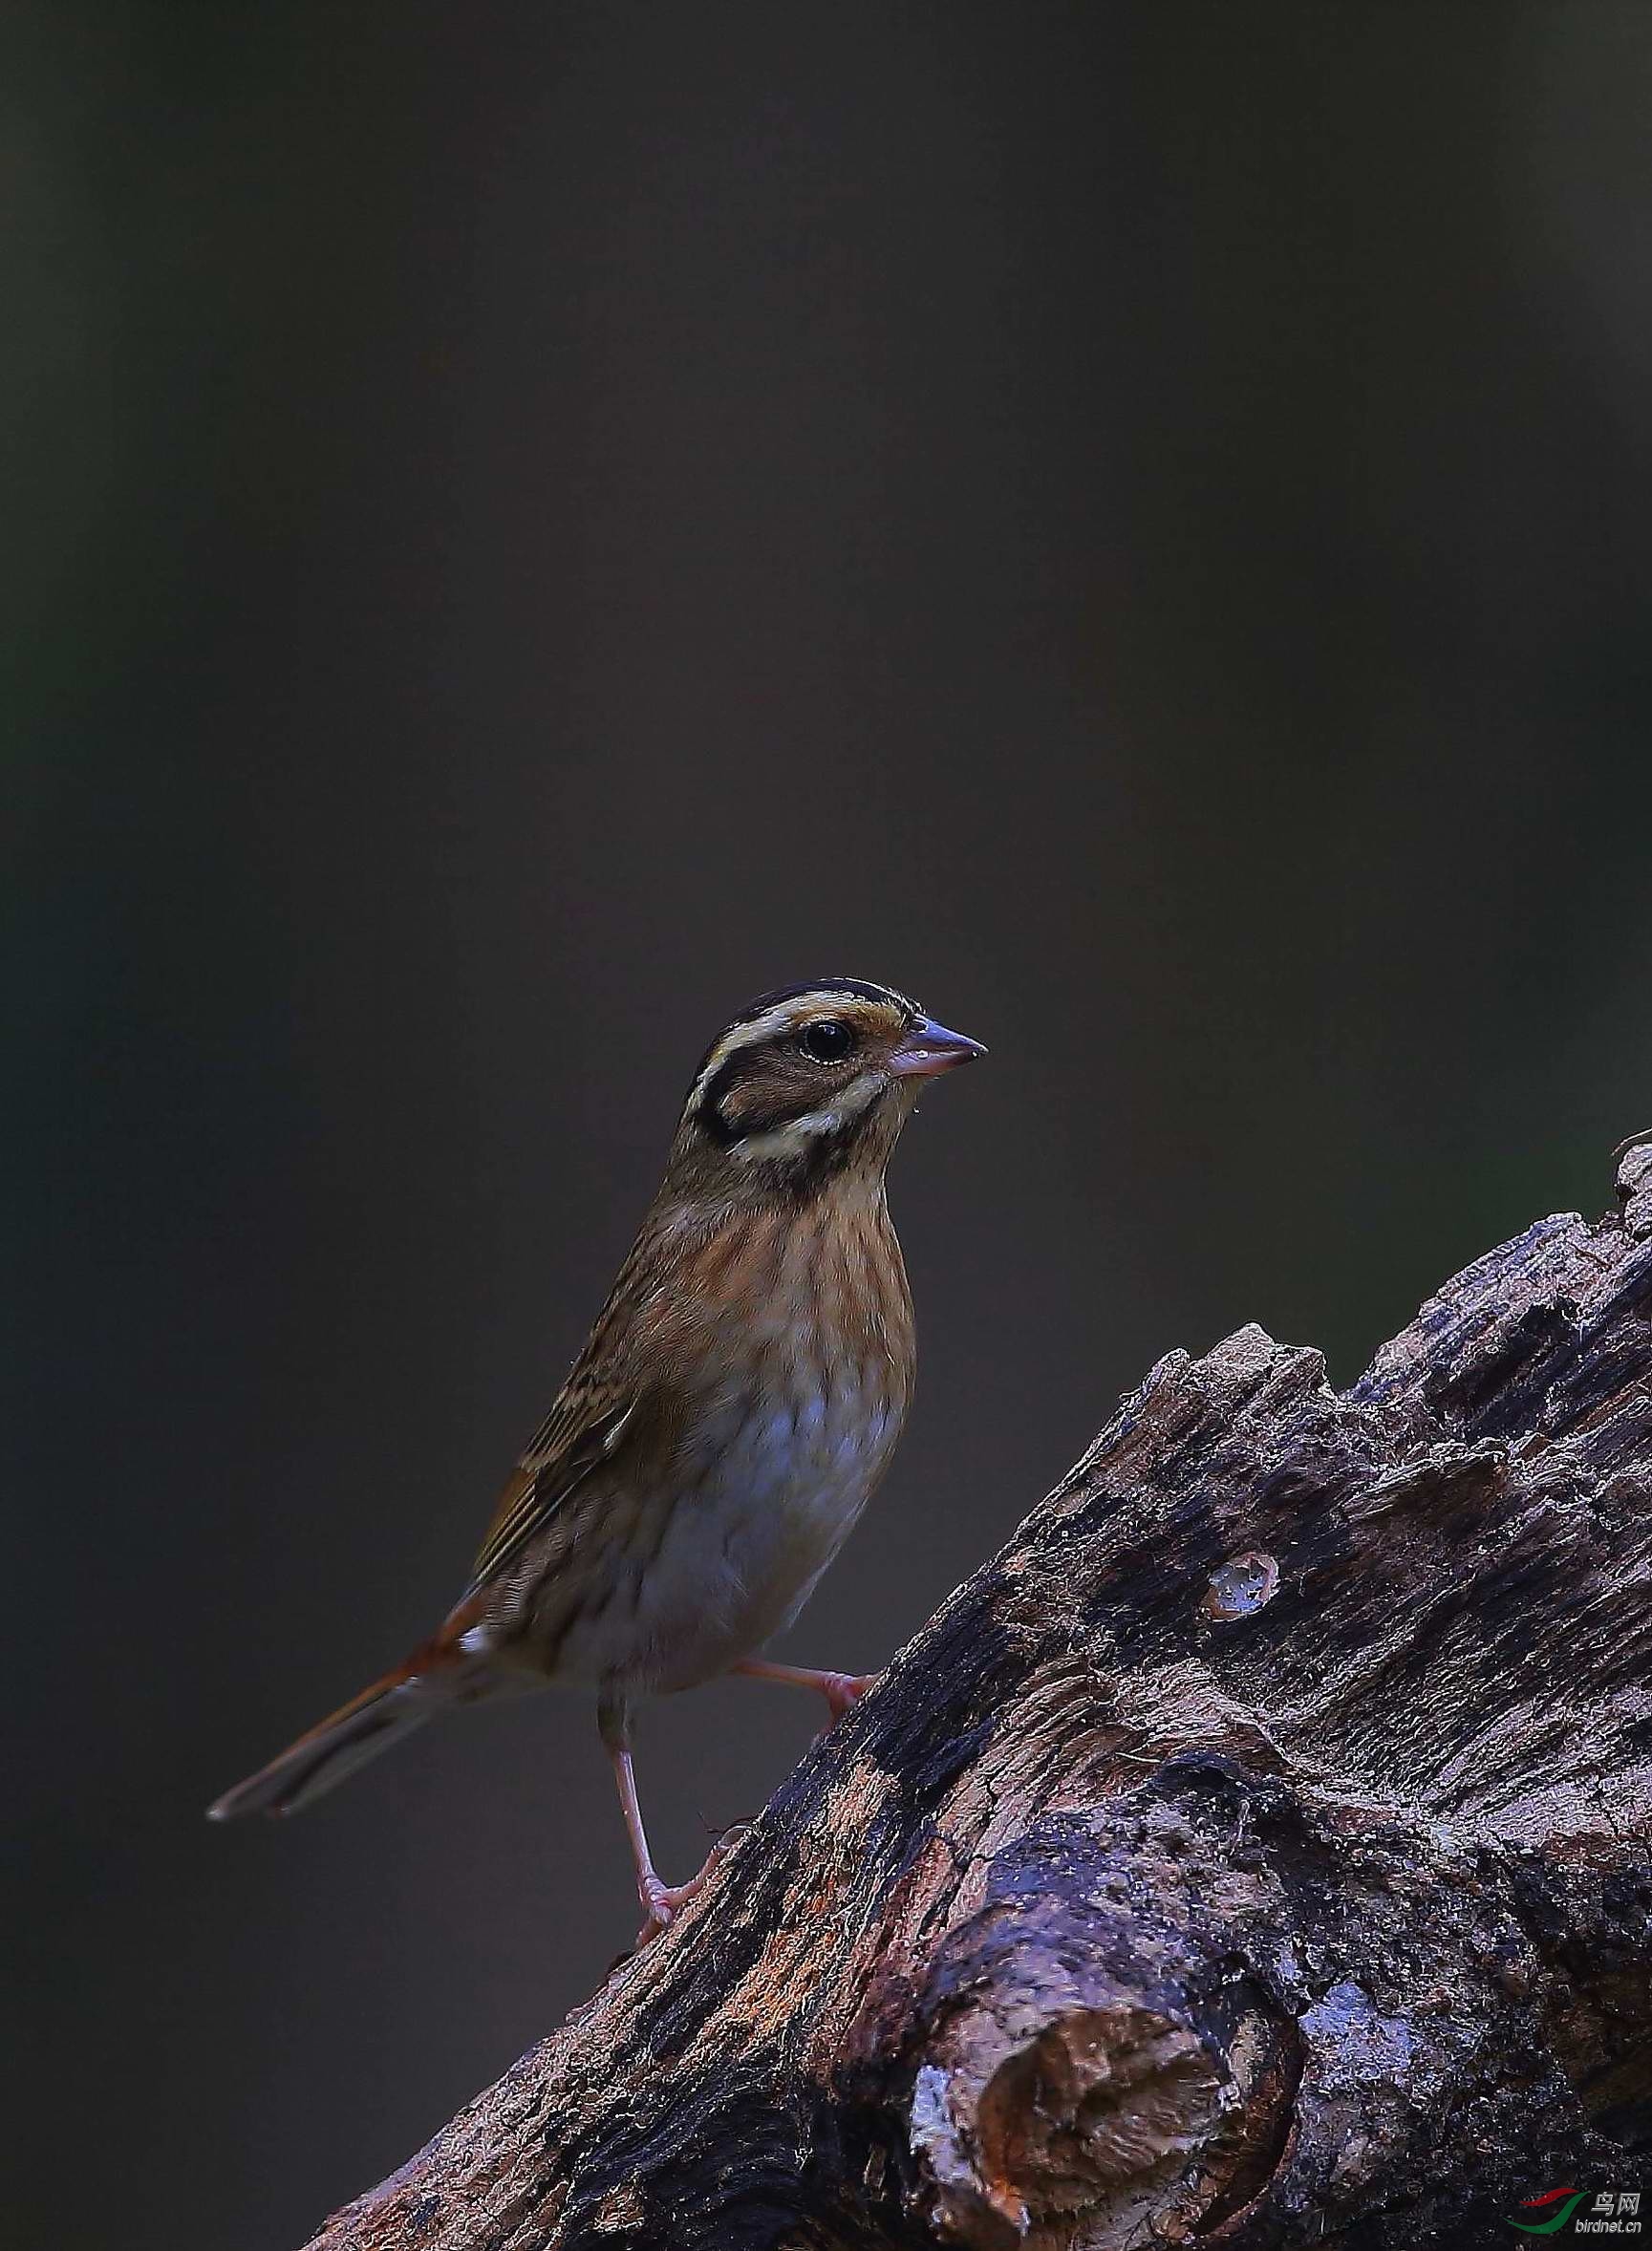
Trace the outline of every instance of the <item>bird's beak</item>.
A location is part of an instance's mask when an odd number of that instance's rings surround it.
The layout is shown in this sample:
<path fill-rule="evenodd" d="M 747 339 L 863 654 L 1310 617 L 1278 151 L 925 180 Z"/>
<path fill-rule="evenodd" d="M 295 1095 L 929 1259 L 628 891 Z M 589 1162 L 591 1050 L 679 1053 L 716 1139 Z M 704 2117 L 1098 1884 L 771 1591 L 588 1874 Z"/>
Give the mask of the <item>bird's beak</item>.
<path fill-rule="evenodd" d="M 890 1060 L 889 1069 L 896 1076 L 924 1078 L 936 1075 L 987 1053 L 986 1049 L 978 1042 L 923 1017 L 912 1027 Z"/>

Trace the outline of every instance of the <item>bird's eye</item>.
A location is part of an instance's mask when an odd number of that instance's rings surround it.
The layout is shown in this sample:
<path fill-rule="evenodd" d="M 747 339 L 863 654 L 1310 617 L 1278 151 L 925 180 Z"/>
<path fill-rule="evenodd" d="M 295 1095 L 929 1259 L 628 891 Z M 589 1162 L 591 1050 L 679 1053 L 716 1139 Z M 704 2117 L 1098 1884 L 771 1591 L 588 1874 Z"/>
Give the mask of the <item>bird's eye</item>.
<path fill-rule="evenodd" d="M 854 1035 L 847 1024 L 837 1019 L 824 1019 L 807 1025 L 800 1034 L 800 1043 L 805 1054 L 817 1062 L 833 1063 L 843 1061 L 855 1046 Z"/>

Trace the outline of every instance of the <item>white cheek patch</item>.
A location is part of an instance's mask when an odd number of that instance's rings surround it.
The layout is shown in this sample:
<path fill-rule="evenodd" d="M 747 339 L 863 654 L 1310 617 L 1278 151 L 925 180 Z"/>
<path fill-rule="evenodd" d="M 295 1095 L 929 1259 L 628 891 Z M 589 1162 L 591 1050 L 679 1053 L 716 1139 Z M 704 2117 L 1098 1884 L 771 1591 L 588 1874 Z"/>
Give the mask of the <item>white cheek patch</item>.
<path fill-rule="evenodd" d="M 729 1154 L 742 1162 L 748 1162 L 803 1155 L 819 1137 L 837 1131 L 845 1122 L 838 1108 L 830 1107 L 806 1114 L 782 1127 L 748 1136 L 731 1145 Z"/>
<path fill-rule="evenodd" d="M 835 1133 L 860 1116 L 883 1089 L 880 1077 L 868 1072 L 839 1091 L 829 1104 L 768 1131 L 750 1135 L 730 1145 L 729 1154 L 743 1163 L 803 1156 L 821 1137 Z"/>

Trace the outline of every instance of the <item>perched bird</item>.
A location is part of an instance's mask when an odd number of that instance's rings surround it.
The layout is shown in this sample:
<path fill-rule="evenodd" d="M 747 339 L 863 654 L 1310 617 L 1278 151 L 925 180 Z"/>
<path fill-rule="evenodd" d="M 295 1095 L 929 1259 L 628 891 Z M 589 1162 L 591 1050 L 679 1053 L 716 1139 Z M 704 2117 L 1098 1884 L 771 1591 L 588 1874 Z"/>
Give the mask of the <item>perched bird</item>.
<path fill-rule="evenodd" d="M 772 1663 L 756 1654 L 795 1617 L 886 1471 L 908 1407 L 915 1365 L 912 1311 L 903 1260 L 885 1203 L 885 1167 L 924 1082 L 985 1051 L 888 987 L 835 977 L 775 991 L 751 1003 L 716 1040 L 696 1072 L 660 1187 L 581 1355 L 505 1487 L 464 1595 L 429 1642 L 210 1808 L 211 1818 L 295 1812 L 437 1713 L 510 1690 L 565 1682 L 595 1687 L 600 1732 L 613 1766 L 646 1918 L 638 1944 L 657 1934 L 706 1877 L 669 1888 L 653 1867 L 632 1769 L 632 1715 L 637 1700 L 735 1673 L 818 1689 L 835 1716 L 869 1683 L 853 1676 Z"/>

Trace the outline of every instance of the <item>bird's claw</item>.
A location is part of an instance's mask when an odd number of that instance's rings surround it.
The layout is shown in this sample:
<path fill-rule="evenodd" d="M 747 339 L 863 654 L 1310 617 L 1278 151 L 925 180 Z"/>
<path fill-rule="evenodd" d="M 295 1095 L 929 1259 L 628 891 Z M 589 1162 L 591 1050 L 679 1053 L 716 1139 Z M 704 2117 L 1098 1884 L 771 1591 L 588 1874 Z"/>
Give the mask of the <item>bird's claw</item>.
<path fill-rule="evenodd" d="M 699 1871 L 680 1886 L 669 1886 L 652 1873 L 638 1880 L 638 1894 L 646 1915 L 636 1941 L 637 1952 L 664 1932 L 681 1910 L 697 1897 L 751 1825 L 742 1820 L 730 1826 L 718 1837 Z"/>
<path fill-rule="evenodd" d="M 827 1704 L 830 1716 L 826 1728 L 822 1730 L 823 1736 L 875 1684 L 881 1676 L 876 1673 L 859 1676 L 825 1671 L 820 1675 L 818 1685 Z"/>
<path fill-rule="evenodd" d="M 679 1908 L 689 1902 L 700 1889 L 700 1879 L 697 1876 L 681 1886 L 670 1887 L 659 1881 L 639 1886 L 639 1896 L 645 1910 L 645 1918 L 637 1936 L 635 1949 L 639 1951 L 667 1929 Z"/>

